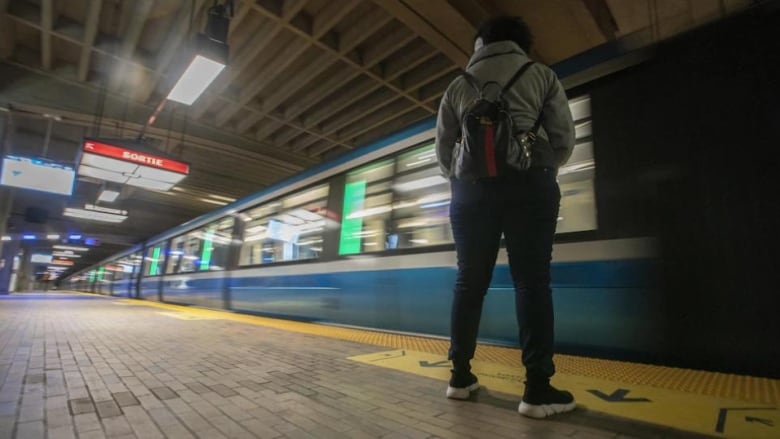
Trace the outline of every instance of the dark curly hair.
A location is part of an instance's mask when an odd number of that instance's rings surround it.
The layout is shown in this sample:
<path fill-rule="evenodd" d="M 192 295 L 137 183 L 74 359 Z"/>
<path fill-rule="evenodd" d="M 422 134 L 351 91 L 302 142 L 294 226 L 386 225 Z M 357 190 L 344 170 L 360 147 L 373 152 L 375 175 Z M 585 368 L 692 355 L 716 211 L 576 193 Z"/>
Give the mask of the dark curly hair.
<path fill-rule="evenodd" d="M 495 42 L 508 40 L 516 43 L 527 53 L 529 53 L 533 42 L 533 38 L 529 27 L 521 17 L 505 16 L 490 18 L 480 26 L 475 37 L 475 42 L 479 37 L 485 45 Z"/>

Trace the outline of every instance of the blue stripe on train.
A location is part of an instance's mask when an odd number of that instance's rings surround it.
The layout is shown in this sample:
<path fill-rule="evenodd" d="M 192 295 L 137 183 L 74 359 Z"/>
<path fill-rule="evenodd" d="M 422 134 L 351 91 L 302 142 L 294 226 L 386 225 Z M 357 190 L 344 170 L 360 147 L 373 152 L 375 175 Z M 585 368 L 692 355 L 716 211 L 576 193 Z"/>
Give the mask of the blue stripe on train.
<path fill-rule="evenodd" d="M 219 308 L 223 307 L 222 292 L 227 281 L 229 287 L 232 309 L 245 312 L 411 332 L 447 335 L 449 330 L 449 306 L 456 273 L 454 267 L 310 274 L 306 275 L 177 280 L 163 282 L 164 301 Z M 569 263 L 555 263 L 552 270 L 554 297 L 556 309 L 556 337 L 559 344 L 650 353 L 662 338 L 661 327 L 662 304 L 656 291 L 655 274 L 657 268 L 651 260 L 625 260 Z M 491 288 L 485 302 L 480 334 L 483 339 L 511 344 L 517 343 L 517 325 L 514 312 L 514 293 L 508 266 L 497 266 Z"/>

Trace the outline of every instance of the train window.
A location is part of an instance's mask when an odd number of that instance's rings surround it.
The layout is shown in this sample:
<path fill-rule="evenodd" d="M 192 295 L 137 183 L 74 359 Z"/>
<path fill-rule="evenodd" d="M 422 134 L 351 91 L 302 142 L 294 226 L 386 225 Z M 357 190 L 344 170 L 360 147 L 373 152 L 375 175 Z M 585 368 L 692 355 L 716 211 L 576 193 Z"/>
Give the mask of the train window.
<path fill-rule="evenodd" d="M 245 227 L 239 259 L 239 265 L 244 266 L 287 261 L 313 259 L 319 258 L 322 251 L 326 209 L 329 190 L 329 185 L 321 185 L 257 207 L 244 212 Z"/>
<path fill-rule="evenodd" d="M 150 248 L 147 251 L 144 265 L 146 268 L 144 275 L 146 277 L 161 275 L 163 273 L 163 269 L 162 265 L 164 261 L 167 246 L 167 242 L 162 242 Z"/>
<path fill-rule="evenodd" d="M 228 260 L 228 251 L 232 238 L 234 217 L 226 217 L 207 226 L 172 239 L 166 270 L 166 274 L 187 273 L 202 271 L 215 271 L 224 270 Z"/>
<path fill-rule="evenodd" d="M 446 179 L 441 177 L 436 158 L 434 145 L 430 144 L 348 173 L 346 182 L 339 255 L 435 245 L 452 242 L 447 212 L 450 195 Z"/>
<path fill-rule="evenodd" d="M 556 232 L 561 233 L 596 230 L 597 224 L 594 183 L 595 166 L 592 137 L 593 128 L 591 118 L 591 109 L 589 95 L 570 100 L 570 107 L 575 122 L 576 142 L 572 155 L 567 163 L 559 169 L 558 180 L 562 195 Z"/>
<path fill-rule="evenodd" d="M 434 144 L 421 147 L 400 155 L 397 162 L 396 177 L 393 187 L 394 197 L 394 204 L 391 227 L 388 234 L 388 248 L 406 248 L 428 246 L 453 242 L 449 220 L 450 190 L 448 182 L 441 174 L 436 157 Z"/>

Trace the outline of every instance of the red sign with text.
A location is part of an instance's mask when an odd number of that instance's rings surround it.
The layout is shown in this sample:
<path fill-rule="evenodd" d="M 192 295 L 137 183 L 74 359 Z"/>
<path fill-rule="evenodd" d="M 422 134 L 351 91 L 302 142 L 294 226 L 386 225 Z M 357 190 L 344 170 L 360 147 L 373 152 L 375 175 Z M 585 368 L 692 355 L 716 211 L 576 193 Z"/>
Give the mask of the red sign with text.
<path fill-rule="evenodd" d="M 147 166 L 166 170 L 182 174 L 188 174 L 190 166 L 185 163 L 145 153 L 141 153 L 136 151 L 92 140 L 86 140 L 83 147 L 84 152 L 95 154 L 120 160 Z"/>

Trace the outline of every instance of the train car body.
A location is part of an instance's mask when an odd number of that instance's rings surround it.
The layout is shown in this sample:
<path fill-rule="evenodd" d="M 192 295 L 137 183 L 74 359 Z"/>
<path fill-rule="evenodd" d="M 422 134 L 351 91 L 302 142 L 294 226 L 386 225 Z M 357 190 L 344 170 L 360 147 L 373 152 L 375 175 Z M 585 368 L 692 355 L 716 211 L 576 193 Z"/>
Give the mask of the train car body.
<path fill-rule="evenodd" d="M 426 121 L 368 147 L 185 225 L 116 258 L 92 272 L 90 285 L 93 292 L 327 323 L 442 336 L 448 335 L 451 294 L 456 274 L 456 259 L 448 219 L 449 183 L 439 175 L 433 148 L 433 121 Z M 647 235 L 610 239 L 599 238 L 594 188 L 593 136 L 589 97 L 585 95 L 572 99 L 571 106 L 577 120 L 578 140 L 572 160 L 560 173 L 562 201 L 558 240 L 553 249 L 553 290 L 557 311 L 556 328 L 559 346 L 569 350 L 623 352 L 646 354 L 656 351 L 659 339 L 656 269 L 655 240 Z M 485 307 L 481 331 L 482 340 L 516 346 L 518 337 L 514 308 L 515 292 L 503 248 L 499 255 Z"/>
<path fill-rule="evenodd" d="M 585 78 L 579 59 L 553 66 L 566 85 L 577 127 L 577 145 L 570 162 L 558 172 L 563 199 L 551 265 L 558 351 L 777 377 L 780 372 L 779 318 L 780 295 L 776 294 L 777 236 L 776 160 L 780 57 L 778 1 L 769 3 L 650 48 L 651 56 L 637 61 L 637 52 L 622 53 L 636 62 L 621 66 L 614 56 L 619 43 L 595 49 L 583 57 L 603 57 L 591 63 L 602 73 L 571 86 L 571 78 Z M 426 121 L 374 144 L 347 153 L 331 161 L 151 239 L 71 278 L 73 287 L 89 291 L 330 323 L 447 336 L 449 328 L 449 310 L 455 275 L 455 257 L 447 214 L 449 193 L 446 181 L 439 176 L 433 152 L 433 121 Z M 503 251 L 497 264 L 483 313 L 480 335 L 486 341 L 517 345 L 512 285 Z"/>

